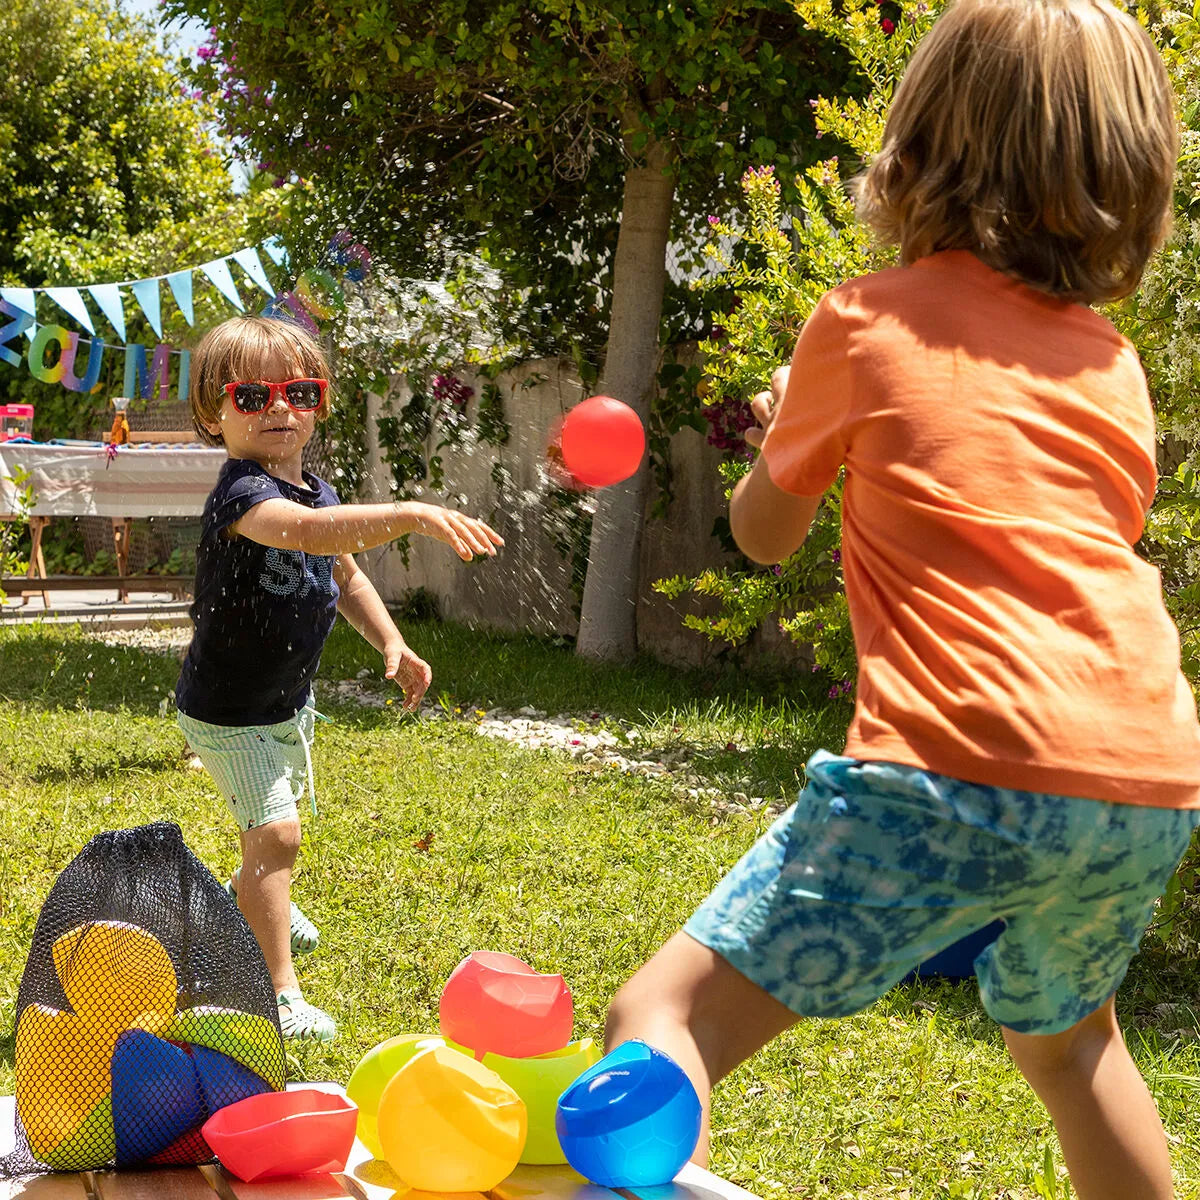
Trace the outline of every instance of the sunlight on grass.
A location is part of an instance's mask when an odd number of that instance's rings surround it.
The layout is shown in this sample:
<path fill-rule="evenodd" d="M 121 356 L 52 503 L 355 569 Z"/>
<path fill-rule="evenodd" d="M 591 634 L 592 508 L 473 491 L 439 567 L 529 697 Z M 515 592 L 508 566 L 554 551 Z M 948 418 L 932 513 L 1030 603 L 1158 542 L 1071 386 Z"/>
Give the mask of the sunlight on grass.
<path fill-rule="evenodd" d="M 383 1038 L 402 1031 L 435 1032 L 440 988 L 460 957 L 477 948 L 501 949 L 566 975 L 576 998 L 577 1034 L 600 1037 L 606 1005 L 617 988 L 673 931 L 763 829 L 765 813 L 715 820 L 708 808 L 678 801 L 667 783 L 587 767 L 479 737 L 465 723 L 403 720 L 395 710 L 321 704 L 335 723 L 321 726 L 314 749 L 321 816 L 309 822 L 296 894 L 323 931 L 322 947 L 299 965 L 305 991 L 337 1016 L 343 1032 L 332 1046 L 289 1049 L 293 1078 L 346 1080 L 360 1055 Z M 719 1087 L 714 1110 L 714 1170 L 772 1200 L 850 1196 L 863 1199 L 1035 1198 L 1048 1147 L 1062 1167 L 1050 1122 L 1010 1063 L 971 986 L 937 982 L 896 989 L 870 1010 L 842 1022 L 803 1022 Z M 11 1091 L 16 990 L 40 905 L 56 874 L 93 833 L 159 819 L 179 821 L 189 845 L 220 876 L 235 864 L 235 833 L 205 773 L 188 770 L 180 734 L 158 704 L 174 684 L 178 664 L 170 657 L 108 646 L 50 629 L 0 632 L 0 780 L 7 802 L 0 811 L 0 1089 Z M 828 707 L 785 680 L 752 679 L 733 670 L 697 675 L 642 663 L 633 668 L 596 667 L 536 639 L 491 639 L 459 629 L 422 626 L 408 633 L 434 666 L 436 684 L 458 701 L 569 712 L 602 711 L 636 729 L 645 745 L 687 744 L 717 775 L 754 774 L 790 795 L 807 754 L 822 744 L 838 746 L 848 710 Z M 1138 1018 L 1128 1036 L 1171 1132 L 1180 1197 L 1200 1196 L 1200 1043 L 1163 1038 Z M 369 648 L 339 632 L 324 659 L 323 676 L 342 680 L 377 664 Z M 1144 980 L 1136 971 L 1121 997 L 1121 1013 L 1145 1013 Z"/>

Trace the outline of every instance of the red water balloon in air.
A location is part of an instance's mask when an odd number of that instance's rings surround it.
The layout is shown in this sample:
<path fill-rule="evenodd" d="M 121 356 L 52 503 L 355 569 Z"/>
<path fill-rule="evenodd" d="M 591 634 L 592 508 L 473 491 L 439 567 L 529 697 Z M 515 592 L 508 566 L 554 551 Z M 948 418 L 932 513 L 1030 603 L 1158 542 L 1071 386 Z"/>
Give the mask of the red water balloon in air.
<path fill-rule="evenodd" d="M 645 434 L 640 417 L 627 405 L 608 396 L 593 396 L 581 402 L 566 414 L 561 431 L 561 451 L 564 465 L 582 483 L 591 487 L 608 486 L 629 478 L 637 471 L 645 452 Z"/>

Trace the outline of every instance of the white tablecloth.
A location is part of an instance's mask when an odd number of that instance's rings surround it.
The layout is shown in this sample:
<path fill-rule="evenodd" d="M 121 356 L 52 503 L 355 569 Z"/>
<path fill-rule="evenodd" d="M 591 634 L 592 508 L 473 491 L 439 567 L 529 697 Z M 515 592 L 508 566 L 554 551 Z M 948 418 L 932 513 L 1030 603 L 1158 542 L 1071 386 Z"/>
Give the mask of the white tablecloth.
<path fill-rule="evenodd" d="M 30 471 L 35 503 L 31 515 L 42 516 L 166 517 L 199 516 L 227 456 L 223 448 L 177 445 L 121 446 L 110 462 L 105 446 L 60 446 L 48 444 L 0 442 L 0 516 L 15 510 L 15 493 L 11 478 L 15 466 Z"/>

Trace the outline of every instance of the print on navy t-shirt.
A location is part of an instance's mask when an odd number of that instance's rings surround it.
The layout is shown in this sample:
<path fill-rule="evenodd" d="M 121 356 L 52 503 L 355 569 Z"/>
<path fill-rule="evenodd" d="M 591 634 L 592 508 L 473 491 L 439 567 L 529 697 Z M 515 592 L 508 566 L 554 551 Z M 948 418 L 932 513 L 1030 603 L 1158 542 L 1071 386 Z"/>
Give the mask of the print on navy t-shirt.
<path fill-rule="evenodd" d="M 228 535 L 228 528 L 259 502 L 278 497 L 316 509 L 340 503 L 337 494 L 326 482 L 304 471 L 304 487 L 274 477 L 255 461 L 232 459 L 225 463 L 205 506 L 198 549 L 194 601 L 190 610 L 195 629 L 175 693 L 179 710 L 198 720 L 220 725 L 265 725 L 287 720 L 307 703 L 322 648 L 334 625 L 339 591 L 333 576 L 335 558 L 261 545 L 247 538 Z"/>

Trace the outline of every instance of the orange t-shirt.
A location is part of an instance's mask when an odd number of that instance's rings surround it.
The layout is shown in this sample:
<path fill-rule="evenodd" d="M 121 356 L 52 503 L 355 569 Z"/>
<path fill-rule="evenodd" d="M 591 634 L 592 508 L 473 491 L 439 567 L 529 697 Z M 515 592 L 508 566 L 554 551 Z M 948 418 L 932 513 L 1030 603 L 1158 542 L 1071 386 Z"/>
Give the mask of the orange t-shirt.
<path fill-rule="evenodd" d="M 987 785 L 1160 807 L 1200 808 L 1200 731 L 1194 698 L 1181 670 L 1178 634 L 1163 604 L 1159 571 L 1133 553 L 1156 483 L 1154 425 L 1144 374 L 1134 349 L 1105 319 L 1082 305 L 1058 300 L 993 270 L 967 251 L 949 251 L 847 282 L 827 294 L 807 321 L 795 350 L 788 388 L 762 449 L 775 486 L 798 496 L 822 494 L 845 463 L 842 564 L 859 661 L 857 704 L 845 751 L 849 757 L 896 762 Z"/>

